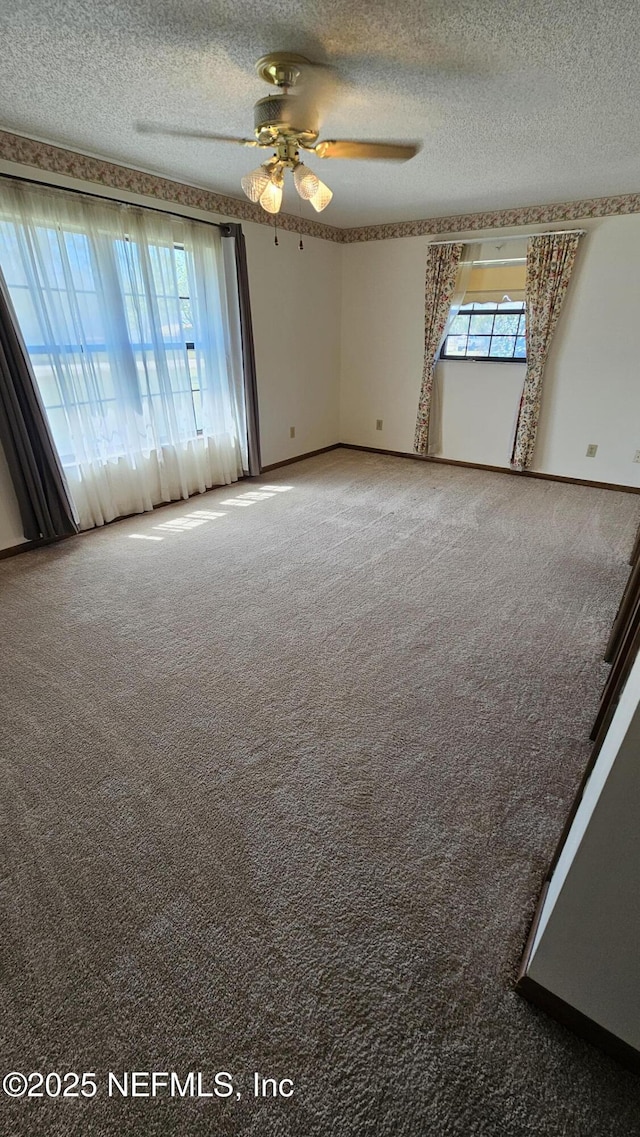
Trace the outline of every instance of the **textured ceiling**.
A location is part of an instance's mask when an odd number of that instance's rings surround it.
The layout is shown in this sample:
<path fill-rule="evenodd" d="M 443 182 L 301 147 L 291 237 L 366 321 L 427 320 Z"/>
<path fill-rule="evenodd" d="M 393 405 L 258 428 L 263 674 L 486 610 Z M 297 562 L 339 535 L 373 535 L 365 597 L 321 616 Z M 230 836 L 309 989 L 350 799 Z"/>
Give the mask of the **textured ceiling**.
<path fill-rule="evenodd" d="M 257 164 L 255 151 L 207 141 L 167 139 L 135 133 L 138 120 L 247 136 L 252 130 L 252 104 L 270 90 L 254 73 L 258 56 L 281 47 L 333 65 L 339 81 L 323 113 L 322 137 L 419 140 L 422 152 L 407 164 L 309 160 L 336 195 L 321 219 L 332 225 L 350 226 L 636 192 L 640 186 L 640 12 L 636 2 L 584 0 L 440 0 L 327 0 L 322 5 L 304 0 L 263 0 L 259 3 L 186 0 L 1 0 L 0 127 L 238 197 L 240 176 Z M 297 212 L 297 197 L 289 186 L 284 210 Z"/>

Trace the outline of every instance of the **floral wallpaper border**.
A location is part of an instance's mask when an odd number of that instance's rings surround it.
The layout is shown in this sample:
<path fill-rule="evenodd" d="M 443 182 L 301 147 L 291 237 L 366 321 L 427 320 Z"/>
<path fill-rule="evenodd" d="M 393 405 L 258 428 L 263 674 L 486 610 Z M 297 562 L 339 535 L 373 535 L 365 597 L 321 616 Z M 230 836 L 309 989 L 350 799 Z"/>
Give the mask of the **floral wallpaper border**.
<path fill-rule="evenodd" d="M 538 206 L 527 206 L 510 209 L 430 218 L 411 222 L 399 222 L 339 230 L 342 243 L 425 235 L 446 234 L 544 223 L 572 221 L 614 215 L 640 213 L 640 194 L 626 194 L 614 196 Z"/>
<path fill-rule="evenodd" d="M 94 183 L 200 209 L 227 217 L 269 225 L 274 224 L 259 206 L 244 199 L 231 197 L 86 155 L 5 131 L 0 131 L 0 159 L 10 161 Z M 416 236 L 424 236 L 569 221 L 640 212 L 640 193 L 635 193 L 539 206 L 527 206 L 509 209 L 429 218 L 418 220 L 340 229 L 322 222 L 281 213 L 277 218 L 280 229 L 341 243 L 348 243 Z"/>

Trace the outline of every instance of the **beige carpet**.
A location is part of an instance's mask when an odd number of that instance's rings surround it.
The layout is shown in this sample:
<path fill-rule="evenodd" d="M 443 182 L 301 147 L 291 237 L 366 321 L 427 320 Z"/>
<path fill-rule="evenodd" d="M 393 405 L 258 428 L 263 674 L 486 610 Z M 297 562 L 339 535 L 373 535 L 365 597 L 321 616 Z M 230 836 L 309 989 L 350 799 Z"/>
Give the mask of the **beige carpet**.
<path fill-rule="evenodd" d="M 2 1100 L 2 1135 L 157 1135 L 518 1137 L 522 1135 L 640 1136 L 640 1080 L 515 996 L 513 979 L 539 887 L 589 752 L 588 735 L 606 670 L 600 659 L 626 576 L 640 502 L 632 495 L 340 450 L 0 564 L 2 638 L 0 700 L 9 740 L 3 764 L 3 1071 L 97 1072 L 97 1098 Z M 107 1098 L 107 1071 L 202 1071 L 205 1091 L 218 1070 L 234 1074 L 233 1098 Z M 260 1101 L 252 1093 L 254 1073 L 294 1081 L 294 1098 Z"/>

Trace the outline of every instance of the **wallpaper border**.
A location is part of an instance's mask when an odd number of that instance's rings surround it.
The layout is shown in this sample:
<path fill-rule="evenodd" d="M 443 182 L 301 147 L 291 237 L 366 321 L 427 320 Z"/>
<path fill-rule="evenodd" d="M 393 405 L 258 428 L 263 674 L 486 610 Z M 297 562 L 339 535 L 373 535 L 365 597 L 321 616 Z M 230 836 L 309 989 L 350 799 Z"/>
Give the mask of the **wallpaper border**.
<path fill-rule="evenodd" d="M 273 222 L 258 205 L 244 199 L 235 198 L 114 163 L 6 131 L 0 130 L 0 159 L 75 178 L 85 181 L 211 212 L 227 217 L 272 226 Z M 417 236 L 425 236 L 570 221 L 640 212 L 640 192 L 569 202 L 436 217 L 350 228 L 339 228 L 322 222 L 283 213 L 278 215 L 279 229 L 340 243 L 349 243 Z"/>
<path fill-rule="evenodd" d="M 640 213 L 640 194 L 626 194 L 613 196 L 537 206 L 526 206 L 509 209 L 428 218 L 411 222 L 399 222 L 339 230 L 343 243 L 425 235 L 445 234 L 544 223 L 573 221 L 606 216 Z"/>

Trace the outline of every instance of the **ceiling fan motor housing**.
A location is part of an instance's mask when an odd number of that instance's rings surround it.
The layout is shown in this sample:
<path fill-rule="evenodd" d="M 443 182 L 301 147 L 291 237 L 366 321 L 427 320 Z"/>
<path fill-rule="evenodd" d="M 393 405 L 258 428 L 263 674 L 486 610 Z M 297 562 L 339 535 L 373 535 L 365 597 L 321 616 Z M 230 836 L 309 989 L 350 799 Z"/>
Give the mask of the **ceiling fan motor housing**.
<path fill-rule="evenodd" d="M 256 139 L 263 144 L 267 144 L 281 135 L 287 137 L 295 136 L 304 144 L 313 145 L 318 136 L 318 123 L 309 121 L 312 116 L 306 103 L 304 105 L 304 118 L 301 122 L 301 104 L 297 97 L 279 93 L 267 96 L 256 103 L 254 107 L 254 131 Z"/>

